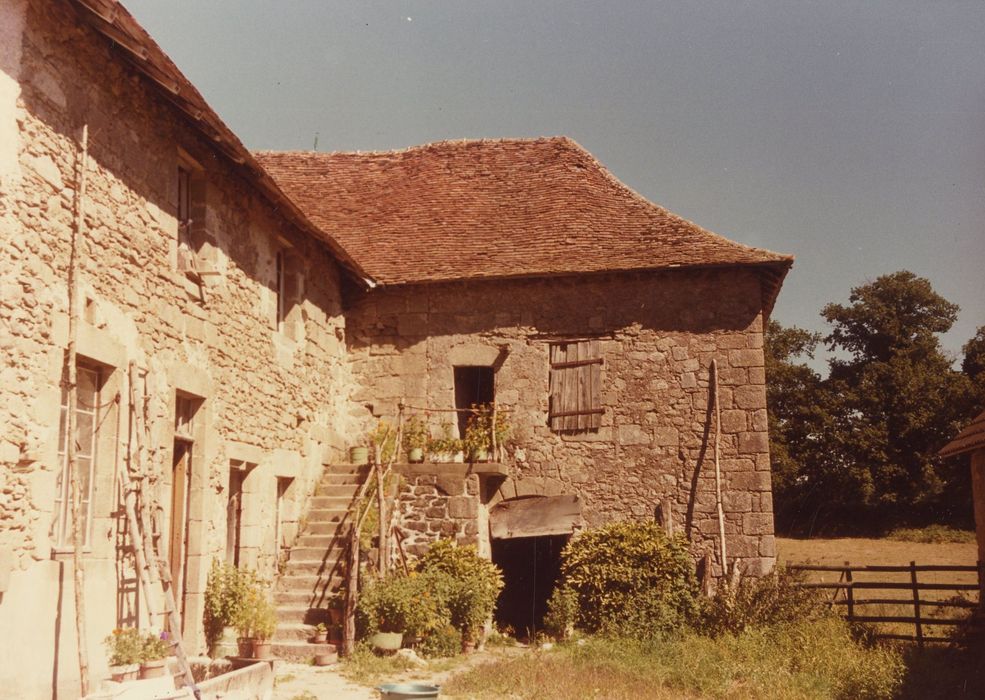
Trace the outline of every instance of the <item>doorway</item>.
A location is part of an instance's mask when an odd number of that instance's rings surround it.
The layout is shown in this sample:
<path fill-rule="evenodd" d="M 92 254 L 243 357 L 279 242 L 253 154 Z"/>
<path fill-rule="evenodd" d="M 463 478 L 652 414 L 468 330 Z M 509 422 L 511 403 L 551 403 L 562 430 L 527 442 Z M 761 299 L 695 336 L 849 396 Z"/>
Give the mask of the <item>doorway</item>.
<path fill-rule="evenodd" d="M 474 405 L 491 404 L 494 399 L 494 368 L 489 366 L 454 366 L 455 408 L 459 410 L 457 414 L 459 437 L 464 437 L 469 418 L 472 414 L 464 409 L 469 409 Z"/>
<path fill-rule="evenodd" d="M 547 602 L 560 576 L 561 553 L 570 536 L 566 534 L 492 540 L 492 560 L 503 571 L 504 587 L 497 604 L 493 619 L 500 628 L 510 626 L 518 638 L 532 638 L 542 627 L 547 608 Z"/>
<path fill-rule="evenodd" d="M 187 529 L 189 497 L 190 491 L 189 486 L 192 464 L 192 442 L 177 438 L 174 442 L 171 493 L 170 516 L 170 528 L 168 544 L 168 559 L 174 597 L 181 619 L 184 620 L 184 587 L 185 561 L 187 554 Z"/>

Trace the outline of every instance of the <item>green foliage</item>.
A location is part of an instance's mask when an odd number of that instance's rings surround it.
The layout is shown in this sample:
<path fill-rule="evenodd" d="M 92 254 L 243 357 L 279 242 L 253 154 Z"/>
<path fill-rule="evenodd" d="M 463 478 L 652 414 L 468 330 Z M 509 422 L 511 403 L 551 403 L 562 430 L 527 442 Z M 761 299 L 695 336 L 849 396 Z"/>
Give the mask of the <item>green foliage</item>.
<path fill-rule="evenodd" d="M 578 614 L 578 596 L 572 589 L 565 586 L 561 585 L 555 587 L 548 601 L 546 613 L 543 620 L 543 628 L 546 633 L 557 640 L 564 640 L 571 634 L 577 622 Z"/>
<path fill-rule="evenodd" d="M 725 634 L 715 638 L 689 633 L 667 638 L 647 640 L 589 638 L 584 645 L 563 645 L 548 653 L 514 655 L 475 667 L 449 680 L 441 689 L 445 694 L 482 700 L 507 697 L 522 700 L 559 700 L 576 697 L 603 697 L 609 700 L 704 698 L 799 700 L 892 699 L 900 689 L 904 668 L 899 654 L 890 648 L 865 646 L 854 639 L 842 620 L 828 618 L 752 630 L 739 634 Z"/>
<path fill-rule="evenodd" d="M 428 429 L 424 420 L 418 416 L 413 416 L 403 425 L 402 438 L 402 447 L 404 451 L 409 451 L 412 449 L 426 449 L 428 445 L 429 435 Z"/>
<path fill-rule="evenodd" d="M 956 460 L 942 460 L 936 453 L 982 406 L 985 395 L 985 379 L 977 387 L 976 369 L 985 353 L 985 333 L 969 342 L 965 349 L 966 373 L 957 372 L 940 344 L 940 335 L 951 328 L 959 308 L 936 293 L 928 281 L 904 270 L 851 289 L 848 304 L 830 303 L 821 311 L 832 330 L 823 340 L 834 353 L 828 377 L 823 379 L 797 359 L 812 356 L 818 340 L 815 334 L 770 323 L 765 346 L 773 466 L 778 525 L 785 530 L 814 530 L 816 522 L 878 531 L 881 527 L 941 521 L 960 523 L 971 513 L 966 468 Z"/>
<path fill-rule="evenodd" d="M 441 434 L 437 437 L 429 438 L 427 445 L 427 450 L 429 454 L 435 455 L 440 454 L 453 455 L 463 450 L 463 445 L 462 441 L 452 435 L 452 423 L 444 423 L 441 427 Z"/>
<path fill-rule="evenodd" d="M 503 584 L 502 574 L 496 565 L 478 555 L 475 546 L 456 546 L 451 540 L 440 540 L 432 544 L 419 562 L 418 569 L 423 574 L 445 573 L 450 577 L 450 588 L 447 592 L 447 606 L 451 616 L 451 623 L 460 630 L 466 639 L 472 639 L 492 613 Z"/>
<path fill-rule="evenodd" d="M 493 408 L 491 404 L 473 405 L 472 406 L 473 411 L 468 418 L 466 430 L 462 443 L 467 458 L 472 459 L 484 452 L 488 452 L 492 447 L 493 423 Z M 503 445 L 509 434 L 510 426 L 505 413 L 497 410 L 495 417 L 495 436 L 497 445 Z"/>
<path fill-rule="evenodd" d="M 357 625 L 361 636 L 368 636 L 378 631 L 403 633 L 410 638 L 423 637 L 444 624 L 448 616 L 443 598 L 435 589 L 441 582 L 416 574 L 409 576 L 392 576 L 384 581 L 376 580 L 370 583 L 360 596 L 357 608 Z"/>
<path fill-rule="evenodd" d="M 239 586 L 240 604 L 232 623 L 236 628 L 240 637 L 267 640 L 272 637 L 277 625 L 276 610 L 269 599 L 268 588 L 267 584 L 256 576 L 255 572 L 244 570 L 240 572 Z"/>
<path fill-rule="evenodd" d="M 210 645 L 218 639 L 224 626 L 236 624 L 243 604 L 250 596 L 250 591 L 260 583 L 254 571 L 237 569 L 234 565 L 213 559 L 208 575 L 205 596 L 205 607 L 203 620 L 207 639 Z"/>
<path fill-rule="evenodd" d="M 462 633 L 452 624 L 448 623 L 438 627 L 425 637 L 417 648 L 418 653 L 427 658 L 441 658 L 454 657 L 461 652 Z"/>
<path fill-rule="evenodd" d="M 975 543 L 977 534 L 972 530 L 961 530 L 942 525 L 936 524 L 921 528 L 899 528 L 892 531 L 887 535 L 887 539 L 909 542 L 931 544 L 966 543 Z"/>
<path fill-rule="evenodd" d="M 141 638 L 141 652 L 140 661 L 149 661 L 163 659 L 170 655 L 172 647 L 168 640 L 169 636 L 167 632 L 162 632 L 158 633 L 148 632 Z"/>
<path fill-rule="evenodd" d="M 669 538 L 661 528 L 650 522 L 615 522 L 581 534 L 569 542 L 562 554 L 561 574 L 564 586 L 570 588 L 577 597 L 579 609 L 579 625 L 590 631 L 602 630 L 611 634 L 627 633 L 649 636 L 662 634 L 678 627 L 696 611 L 698 589 L 693 564 L 684 537 Z"/>
<path fill-rule="evenodd" d="M 723 579 L 714 597 L 704 600 L 696 628 L 703 633 L 715 636 L 727 633 L 738 633 L 748 629 L 795 623 L 806 620 L 816 619 L 830 614 L 827 606 L 815 590 L 797 586 L 805 579 L 802 573 L 779 568 L 761 578 L 745 577 L 733 586 Z"/>
<path fill-rule="evenodd" d="M 103 640 L 109 655 L 108 665 L 113 666 L 122 666 L 138 663 L 145 659 L 143 654 L 144 646 L 143 635 L 135 628 L 116 628 Z"/>
<path fill-rule="evenodd" d="M 397 430 L 386 421 L 380 420 L 374 430 L 370 432 L 367 438 L 371 451 L 371 459 L 375 459 L 375 448 L 379 446 L 380 452 L 380 458 L 383 464 L 387 464 L 394 457 L 397 445 Z"/>

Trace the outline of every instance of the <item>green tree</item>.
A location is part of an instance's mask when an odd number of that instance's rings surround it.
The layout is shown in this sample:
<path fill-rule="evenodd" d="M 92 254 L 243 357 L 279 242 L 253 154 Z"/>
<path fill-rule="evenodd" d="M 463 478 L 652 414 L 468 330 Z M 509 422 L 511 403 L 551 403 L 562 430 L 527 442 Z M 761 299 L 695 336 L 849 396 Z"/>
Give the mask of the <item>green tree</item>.
<path fill-rule="evenodd" d="M 965 507 L 951 498 L 960 492 L 961 476 L 935 454 L 954 434 L 967 412 L 968 383 L 941 349 L 938 335 L 951 329 L 959 308 L 936 293 L 928 280 L 902 270 L 851 290 L 848 305 L 830 303 L 821 312 L 833 328 L 824 341 L 835 354 L 825 386 L 833 423 L 824 436 L 826 457 L 817 467 L 816 478 L 827 477 L 827 482 L 853 491 L 827 494 L 833 502 L 860 515 L 864 513 L 869 524 L 925 519 L 953 519 Z"/>
<path fill-rule="evenodd" d="M 985 409 L 985 325 L 977 329 L 975 336 L 962 347 L 963 352 L 962 371 L 967 378 L 970 386 L 970 405 L 968 411 L 969 417 L 976 416 Z"/>

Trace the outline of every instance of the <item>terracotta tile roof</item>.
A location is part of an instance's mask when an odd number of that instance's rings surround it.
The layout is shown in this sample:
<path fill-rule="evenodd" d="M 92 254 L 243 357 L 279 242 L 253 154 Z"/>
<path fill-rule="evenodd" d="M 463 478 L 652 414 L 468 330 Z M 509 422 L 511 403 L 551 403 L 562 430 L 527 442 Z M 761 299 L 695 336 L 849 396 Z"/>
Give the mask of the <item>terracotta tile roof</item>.
<path fill-rule="evenodd" d="M 392 152 L 258 152 L 256 158 L 310 219 L 339 241 L 377 281 L 386 284 L 680 267 L 754 265 L 769 268 L 773 278 L 768 305 L 794 258 L 728 241 L 648 201 L 617 180 L 591 154 L 567 137 L 440 142 Z"/>
<path fill-rule="evenodd" d="M 211 142 L 218 154 L 228 160 L 244 175 L 284 218 L 306 233 L 323 241 L 346 269 L 369 286 L 373 284 L 368 275 L 337 242 L 309 221 L 293 201 L 285 195 L 239 139 L 208 104 L 199 92 L 148 33 L 118 0 L 67 0 L 77 9 L 79 18 L 108 39 L 116 49 L 117 54 L 137 70 L 158 94 L 177 108 L 184 116 L 189 124 Z"/>
<path fill-rule="evenodd" d="M 985 412 L 982 412 L 963 429 L 958 434 L 953 440 L 940 450 L 939 455 L 943 457 L 948 457 L 965 453 L 980 449 L 985 449 Z"/>

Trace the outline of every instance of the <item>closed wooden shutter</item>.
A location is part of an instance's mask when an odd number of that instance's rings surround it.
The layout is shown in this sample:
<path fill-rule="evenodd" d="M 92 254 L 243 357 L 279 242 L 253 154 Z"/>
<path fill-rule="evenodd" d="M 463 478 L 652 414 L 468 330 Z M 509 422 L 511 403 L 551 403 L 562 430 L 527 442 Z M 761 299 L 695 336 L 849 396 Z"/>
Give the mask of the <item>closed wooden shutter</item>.
<path fill-rule="evenodd" d="M 550 347 L 550 397 L 549 420 L 551 429 L 557 432 L 568 432 L 596 430 L 600 427 L 603 410 L 601 404 L 601 372 L 602 360 L 599 340 L 579 340 L 577 341 L 552 343 Z"/>

